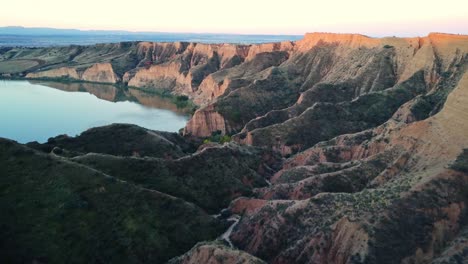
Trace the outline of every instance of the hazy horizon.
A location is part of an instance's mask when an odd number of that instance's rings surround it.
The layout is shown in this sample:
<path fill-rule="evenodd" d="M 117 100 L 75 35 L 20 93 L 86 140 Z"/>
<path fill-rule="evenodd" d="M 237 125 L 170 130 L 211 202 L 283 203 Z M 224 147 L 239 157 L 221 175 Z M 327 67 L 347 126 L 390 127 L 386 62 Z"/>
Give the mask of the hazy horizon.
<path fill-rule="evenodd" d="M 375 37 L 390 36 L 423 36 L 431 32 L 440 32 L 458 34 L 468 34 L 468 2 L 461 0 L 446 0 L 443 5 L 430 4 L 425 1 L 413 1 L 395 0 L 378 4 L 374 1 L 366 0 L 349 1 L 333 0 L 318 3 L 302 0 L 291 0 L 286 4 L 279 5 L 269 1 L 256 1 L 240 0 L 232 4 L 222 4 L 213 0 L 165 2 L 146 0 L 138 0 L 129 5 L 121 5 L 109 0 L 98 1 L 82 0 L 79 5 L 70 7 L 57 0 L 49 0 L 39 1 L 27 0 L 19 2 L 10 1 L 2 5 L 4 10 L 11 10 L 0 17 L 0 26 L 44 27 L 62 29 L 97 30 L 117 30 L 141 32 L 240 34 L 291 35 L 302 35 L 309 32 L 358 33 Z"/>
<path fill-rule="evenodd" d="M 70 28 L 48 27 L 29 27 L 21 25 L 7 25 L 3 26 L 0 26 L 0 28 L 12 28 L 35 29 L 40 29 L 63 30 L 75 30 L 83 32 L 97 32 L 101 31 L 106 32 L 121 32 L 139 34 L 147 34 L 145 33 L 152 34 L 158 33 L 167 34 L 214 34 L 237 35 L 265 35 L 270 36 L 274 35 L 283 36 L 301 36 L 305 34 L 311 32 L 305 32 L 302 34 L 279 34 L 257 33 L 239 33 L 217 32 L 205 32 L 201 31 L 197 32 L 181 31 L 182 32 L 172 31 L 139 31 L 135 30 L 115 29 L 97 29 L 99 28 L 91 29 Z"/>
<path fill-rule="evenodd" d="M 460 35 L 468 35 L 468 33 L 461 32 L 461 33 L 441 31 L 429 31 L 425 34 L 411 35 L 378 35 L 370 35 L 364 34 L 360 32 L 343 32 L 335 31 L 337 32 L 321 31 L 310 31 L 299 34 L 279 34 L 270 33 L 272 34 L 264 33 L 240 33 L 218 32 L 185 32 L 163 31 L 138 31 L 118 29 L 89 29 L 69 28 L 47 27 L 28 27 L 20 25 L 9 25 L 5 26 L 0 26 L 0 29 L 9 28 L 20 28 L 28 30 L 35 29 L 41 29 L 78 31 L 84 33 L 88 32 L 97 33 L 101 31 L 104 32 L 120 32 L 134 34 L 195 34 L 217 35 L 215 34 L 226 35 L 243 35 L 276 36 L 274 35 L 283 36 L 303 36 L 309 33 L 321 33 L 344 34 L 361 34 L 366 35 L 369 37 L 390 37 L 394 36 L 399 37 L 422 37 L 426 36 L 430 33 L 440 33 Z"/>

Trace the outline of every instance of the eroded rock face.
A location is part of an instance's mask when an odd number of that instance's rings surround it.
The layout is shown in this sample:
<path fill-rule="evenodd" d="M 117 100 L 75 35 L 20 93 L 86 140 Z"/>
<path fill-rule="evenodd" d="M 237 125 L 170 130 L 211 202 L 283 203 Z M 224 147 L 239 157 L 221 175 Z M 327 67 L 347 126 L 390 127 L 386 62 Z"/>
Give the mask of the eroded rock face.
<path fill-rule="evenodd" d="M 464 109 L 468 100 L 465 72 L 439 113 L 423 121 L 409 123 L 390 121 L 374 129 L 354 134 L 340 136 L 327 142 L 320 143 L 288 160 L 280 171 L 272 179 L 274 185 L 257 190 L 260 199 L 249 200 L 239 198 L 230 205 L 237 212 L 245 212 L 244 217 L 234 231 L 232 240 L 236 246 L 271 263 L 427 263 L 444 251 L 439 260 L 463 254 L 452 246 L 443 251 L 446 245 L 466 226 L 468 198 L 465 193 L 467 174 L 466 168 L 461 166 L 449 168 L 454 162 L 462 164 L 466 158 L 458 158 L 468 146 L 468 136 L 465 131 L 468 114 Z M 364 184 L 358 189 L 348 188 L 357 184 Z M 365 169 L 370 165 L 375 168 L 370 170 Z M 461 246 L 460 241 L 453 242 Z"/>
<path fill-rule="evenodd" d="M 97 63 L 92 66 L 84 71 L 81 77 L 82 80 L 86 81 L 104 83 L 116 83 L 120 81 L 120 79 L 114 72 L 111 64 L 109 63 Z"/>
<path fill-rule="evenodd" d="M 157 65 L 151 66 L 147 69 L 142 69 L 136 72 L 133 77 L 129 79 L 128 84 L 129 86 L 140 87 L 153 87 L 161 89 L 169 88 L 170 89 L 175 88 L 176 85 L 180 86 L 182 90 L 190 90 L 190 80 L 180 71 L 183 71 L 183 64 L 176 62 L 163 65 Z"/>
<path fill-rule="evenodd" d="M 211 108 L 204 108 L 203 111 L 197 110 L 187 124 L 184 130 L 184 134 L 193 136 L 202 137 L 207 137 L 211 136 L 213 132 L 217 131 L 221 131 L 222 134 L 226 133 L 226 123 L 222 115 L 215 111 L 213 107 Z"/>
<path fill-rule="evenodd" d="M 127 73 L 125 78 L 130 86 L 171 90 L 181 94 L 186 94 L 190 95 L 197 90 L 200 85 L 207 76 L 214 72 L 235 66 L 243 61 L 247 55 L 249 48 L 248 46 L 224 44 L 214 44 L 210 45 L 206 44 L 187 43 L 178 45 L 178 48 L 173 47 L 170 51 L 177 50 L 169 55 L 158 53 L 154 54 L 158 49 L 154 47 L 152 57 L 148 65 L 147 69 L 137 69 L 132 73 Z M 162 47 L 163 51 L 168 47 Z"/>
<path fill-rule="evenodd" d="M 169 261 L 168 264 L 196 264 L 200 263 L 219 264 L 261 264 L 265 263 L 265 262 L 245 252 L 229 248 L 221 244 L 213 243 L 199 243 L 193 248 L 182 256 L 176 258 Z"/>
<path fill-rule="evenodd" d="M 274 112 L 259 112 L 254 109 L 263 104 L 262 94 L 259 87 L 254 87 L 248 77 L 231 74 L 215 78 L 217 73 L 211 75 L 202 86 L 201 99 L 196 99 L 201 105 L 213 100 L 233 101 L 231 105 L 240 99 L 248 102 L 242 105 L 239 118 L 231 115 L 234 110 L 222 111 L 217 102 L 211 103 L 231 125 L 231 130 L 225 133 L 234 134 L 242 131 L 241 139 L 247 138 L 255 140 L 255 136 L 245 133 L 264 128 L 269 131 L 258 136 L 263 139 L 266 133 L 266 142 L 275 142 L 276 125 L 299 116 L 318 102 L 332 102 L 349 101 L 363 95 L 393 88 L 422 75 L 417 84 L 427 87 L 425 93 L 434 90 L 440 83 L 458 79 L 455 75 L 462 73 L 461 66 L 466 64 L 466 58 L 468 37 L 464 36 L 441 34 L 432 34 L 423 38 L 389 38 L 375 39 L 360 35 L 312 33 L 306 35 L 304 39 L 289 45 L 281 44 L 252 48 L 252 51 L 256 49 L 281 50 L 288 54 L 288 59 L 276 66 L 276 71 L 287 77 L 287 83 L 279 84 L 294 94 L 294 99 L 286 102 L 286 108 L 276 101 L 274 109 L 264 107 Z M 240 78 L 246 80 L 245 84 L 228 88 L 231 80 Z M 281 146 L 286 150 L 285 154 L 294 153 L 297 146 L 293 145 Z M 258 72 L 252 79 L 261 80 L 267 72 Z M 248 59 L 242 66 L 247 67 Z M 280 98 L 286 99 L 283 93 Z M 243 130 L 236 128 L 245 126 Z M 192 126 L 189 130 L 198 128 Z M 275 92 L 271 97 L 279 94 Z"/>

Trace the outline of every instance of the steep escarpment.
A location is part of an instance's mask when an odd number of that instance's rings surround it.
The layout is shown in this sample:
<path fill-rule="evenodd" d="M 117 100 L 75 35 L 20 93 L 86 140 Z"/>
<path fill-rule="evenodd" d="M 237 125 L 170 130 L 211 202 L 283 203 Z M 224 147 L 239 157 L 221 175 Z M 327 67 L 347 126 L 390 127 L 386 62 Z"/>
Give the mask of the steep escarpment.
<path fill-rule="evenodd" d="M 84 81 L 96 82 L 107 83 L 116 83 L 119 81 L 119 77 L 114 73 L 112 66 L 110 63 L 97 63 L 99 64 L 95 64 L 84 71 L 81 77 Z"/>
<path fill-rule="evenodd" d="M 232 67 L 244 61 L 248 48 L 247 46 L 221 45 L 217 45 L 195 44 L 191 43 L 179 54 L 168 60 L 163 59 L 158 61 L 156 56 L 156 61 L 149 61 L 148 67 L 144 69 L 137 69 L 132 73 L 127 75 L 128 83 L 131 86 L 152 88 L 152 87 L 174 91 L 185 94 L 190 94 L 198 89 L 201 82 L 210 74 L 217 71 Z"/>
<path fill-rule="evenodd" d="M 425 93 L 429 93 L 438 88 L 441 82 L 456 81 L 466 63 L 466 36 L 432 34 L 427 37 L 406 39 L 392 38 L 375 39 L 359 35 L 325 34 L 307 34 L 304 40 L 296 42 L 293 48 L 288 51 L 288 59 L 272 68 L 271 72 L 284 76 L 284 84 L 267 84 L 270 90 L 273 86 L 284 88 L 279 90 L 280 93 L 289 92 L 291 97 L 280 94 L 281 100 L 263 112 L 255 109 L 265 107 L 263 93 L 267 89 L 254 86 L 246 77 L 243 85 L 229 89 L 219 86 L 225 94 L 205 108 L 207 112 L 215 112 L 223 115 L 228 134 L 235 134 L 241 131 L 245 134 L 260 128 L 270 129 L 270 127 L 296 117 L 319 102 L 337 102 L 350 101 L 365 94 L 378 92 L 395 87 L 405 82 L 418 78 L 419 84 L 426 87 Z M 189 124 L 185 133 L 198 136 L 207 136 L 207 133 L 198 132 L 210 130 Z M 222 101 L 232 101 L 227 104 L 235 106 L 237 101 L 243 101 L 241 107 L 223 112 Z M 258 73 L 255 79 L 270 79 L 273 74 L 263 71 Z M 204 116 L 206 111 L 202 108 L 194 115 L 194 119 L 200 119 L 197 115 Z M 218 83 L 226 84 L 226 77 L 222 83 L 218 78 Z M 244 90 L 253 90 L 259 95 Z M 273 142 L 274 136 L 266 141 Z"/>

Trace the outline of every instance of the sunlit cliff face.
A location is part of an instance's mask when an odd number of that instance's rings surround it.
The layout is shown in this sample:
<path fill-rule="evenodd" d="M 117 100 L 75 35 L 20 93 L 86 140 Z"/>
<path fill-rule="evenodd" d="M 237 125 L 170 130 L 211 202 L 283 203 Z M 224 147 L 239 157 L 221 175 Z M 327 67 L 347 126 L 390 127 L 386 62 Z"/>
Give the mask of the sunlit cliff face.
<path fill-rule="evenodd" d="M 240 0 L 233 3 L 222 3 L 214 0 L 184 1 L 162 1 L 140 0 L 132 2 L 131 7 L 108 0 L 98 1 L 84 0 L 72 6 L 64 5 L 63 1 L 53 0 L 36 1 L 32 0 L 20 1 L 9 1 L 2 2 L 2 10 L 8 10 L 12 12 L 4 12 L 0 18 L 0 26 L 20 25 L 30 27 L 45 27 L 95 29 L 113 29 L 143 31 L 206 32 L 285 34 L 301 34 L 312 31 L 361 33 L 376 36 L 386 36 L 391 35 L 406 36 L 425 35 L 430 32 L 467 33 L 468 15 L 468 2 L 461 0 L 448 0 L 441 4 L 432 4 L 419 0 L 413 1 L 395 0 L 382 5 L 370 0 L 347 1 L 341 0 L 322 1 L 292 0 L 278 4 L 263 0 L 258 1 Z"/>

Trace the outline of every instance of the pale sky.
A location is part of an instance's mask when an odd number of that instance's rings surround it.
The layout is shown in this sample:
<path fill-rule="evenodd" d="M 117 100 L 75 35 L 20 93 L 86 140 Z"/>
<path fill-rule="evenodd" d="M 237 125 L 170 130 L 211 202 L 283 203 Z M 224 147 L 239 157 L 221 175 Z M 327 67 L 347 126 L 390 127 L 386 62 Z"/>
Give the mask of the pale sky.
<path fill-rule="evenodd" d="M 2 0 L 0 7 L 0 26 L 51 27 L 60 28 L 126 30 L 135 31 L 190 32 L 265 34 L 303 34 L 307 32 L 327 32 L 360 33 L 372 36 L 423 36 L 430 32 L 439 32 L 468 34 L 468 0 L 445 0 L 441 1 L 425 0 L 316 0 L 233 0 L 229 1 L 215 0 L 134 0 L 130 1 L 104 0 Z"/>

